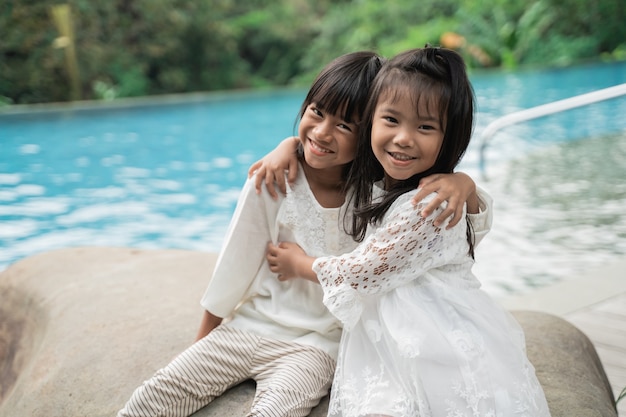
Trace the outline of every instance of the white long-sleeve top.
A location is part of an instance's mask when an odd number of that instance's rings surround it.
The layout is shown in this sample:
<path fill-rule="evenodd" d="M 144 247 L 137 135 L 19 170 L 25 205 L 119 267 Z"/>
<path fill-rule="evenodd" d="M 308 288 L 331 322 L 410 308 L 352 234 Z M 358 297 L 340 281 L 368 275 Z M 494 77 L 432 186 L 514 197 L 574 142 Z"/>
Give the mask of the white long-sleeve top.
<path fill-rule="evenodd" d="M 357 247 L 357 243 L 343 231 L 343 214 L 347 207 L 347 203 L 338 208 L 324 208 L 316 201 L 300 165 L 297 178 L 286 194 L 274 201 L 266 191 L 256 195 L 253 179 L 249 179 L 243 188 L 230 224 L 210 282 L 201 301 L 203 308 L 215 315 L 227 319 L 227 325 L 251 332 L 262 336 L 314 346 L 336 358 L 342 325 L 323 304 L 323 292 L 319 284 L 303 279 L 291 279 L 282 283 L 270 270 L 265 257 L 267 244 L 288 241 L 298 243 L 309 256 L 317 257 L 338 255 L 351 251 Z M 491 228 L 491 198 L 480 190 L 481 213 L 471 216 L 477 241 Z"/>

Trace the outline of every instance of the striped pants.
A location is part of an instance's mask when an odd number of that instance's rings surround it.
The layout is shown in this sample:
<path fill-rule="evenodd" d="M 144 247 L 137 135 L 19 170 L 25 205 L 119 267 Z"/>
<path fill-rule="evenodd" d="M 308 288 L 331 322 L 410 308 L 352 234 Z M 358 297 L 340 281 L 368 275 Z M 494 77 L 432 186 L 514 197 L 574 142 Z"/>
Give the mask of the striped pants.
<path fill-rule="evenodd" d="M 247 379 L 254 379 L 257 383 L 255 397 L 248 416 L 307 416 L 329 390 L 336 362 L 324 351 L 310 346 L 260 337 L 251 333 L 221 325 L 183 352 L 168 365 L 155 373 L 153 377 L 137 388 L 124 408 L 118 413 L 116 417 L 163 416 L 188 416 L 204 406 L 233 386 Z"/>

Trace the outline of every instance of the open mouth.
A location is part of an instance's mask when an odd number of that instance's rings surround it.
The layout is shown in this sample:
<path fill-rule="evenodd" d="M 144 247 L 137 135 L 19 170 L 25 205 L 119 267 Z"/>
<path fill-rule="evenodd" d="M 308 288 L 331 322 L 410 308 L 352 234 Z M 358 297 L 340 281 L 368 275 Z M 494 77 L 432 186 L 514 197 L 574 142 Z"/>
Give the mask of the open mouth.
<path fill-rule="evenodd" d="M 391 152 L 386 152 L 394 159 L 403 162 L 410 161 L 416 159 L 418 158 L 416 158 L 411 156 L 403 153 Z"/>
<path fill-rule="evenodd" d="M 332 151 L 328 149 L 323 147 L 316 142 L 310 139 L 309 138 L 309 143 L 311 148 L 318 153 L 325 153 L 323 154 L 333 153 Z"/>

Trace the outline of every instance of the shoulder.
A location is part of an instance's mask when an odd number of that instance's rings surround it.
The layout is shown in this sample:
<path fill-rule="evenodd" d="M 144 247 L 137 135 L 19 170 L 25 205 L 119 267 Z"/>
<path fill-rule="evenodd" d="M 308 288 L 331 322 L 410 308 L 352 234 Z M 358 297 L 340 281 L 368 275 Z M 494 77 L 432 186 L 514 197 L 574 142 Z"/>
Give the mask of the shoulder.
<path fill-rule="evenodd" d="M 449 229 L 435 226 L 434 221 L 447 206 L 447 201 L 442 202 L 427 218 L 421 215 L 422 210 L 437 196 L 437 193 L 431 193 L 415 205 L 412 200 L 417 190 L 413 190 L 400 195 L 393 203 L 388 211 L 384 221 L 389 224 L 399 225 L 401 224 L 413 230 L 426 230 L 423 228 L 436 230 L 443 229 L 443 233 L 448 233 Z M 457 223 L 453 229 L 464 228 L 465 222 L 462 221 Z"/>
<path fill-rule="evenodd" d="M 318 200 L 317 200 L 301 165 L 299 165 L 297 175 L 294 181 L 287 186 L 286 200 L 289 201 L 295 202 L 295 204 L 305 204 L 317 207 L 319 204 Z"/>
<path fill-rule="evenodd" d="M 285 172 L 285 180 L 287 184 L 288 194 L 291 190 L 294 192 L 298 190 L 309 190 L 310 187 L 305 174 L 304 175 L 304 170 L 301 162 L 298 162 L 297 174 L 295 179 L 293 183 L 289 184 L 287 180 L 287 172 Z"/>
<path fill-rule="evenodd" d="M 255 173 L 247 179 L 242 189 L 242 195 L 259 195 L 264 198 L 273 200 L 267 189 L 263 181 L 260 192 L 257 194 L 256 185 L 257 174 Z M 287 173 L 285 170 L 285 182 L 287 185 L 287 193 L 288 195 L 294 192 L 309 189 L 308 183 L 303 173 L 302 167 L 299 163 L 296 180 L 293 183 L 289 184 L 287 178 Z M 278 201 L 284 200 L 284 194 L 277 189 L 278 197 L 279 195 Z"/>
<path fill-rule="evenodd" d="M 267 207 L 268 208 L 280 206 L 285 199 L 281 192 L 278 192 L 278 198 L 274 199 L 269 193 L 264 185 L 262 185 L 260 192 L 257 192 L 256 185 L 256 175 L 253 175 L 245 181 L 238 198 L 238 207 L 259 208 Z"/>
<path fill-rule="evenodd" d="M 435 192 L 429 194 L 416 204 L 413 204 L 413 196 L 417 193 L 419 189 L 415 189 L 406 192 L 398 197 L 391 206 L 390 211 L 399 210 L 406 210 L 410 208 L 412 210 L 420 210 L 430 203 L 437 195 Z M 442 204 L 445 209 L 446 202 L 445 202 Z"/>
<path fill-rule="evenodd" d="M 391 205 L 384 216 L 383 223 L 392 224 L 407 223 L 411 223 L 421 218 L 417 206 L 413 206 L 412 200 L 413 192 L 407 192 L 397 197 L 395 201 Z"/>

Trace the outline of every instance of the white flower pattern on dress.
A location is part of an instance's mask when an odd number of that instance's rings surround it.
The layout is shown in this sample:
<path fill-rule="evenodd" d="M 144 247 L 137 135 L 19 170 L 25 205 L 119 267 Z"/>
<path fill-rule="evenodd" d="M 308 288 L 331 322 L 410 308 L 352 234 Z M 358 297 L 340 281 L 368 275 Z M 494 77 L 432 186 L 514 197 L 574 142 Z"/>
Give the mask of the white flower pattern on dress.
<path fill-rule="evenodd" d="M 456 348 L 458 352 L 462 353 L 468 360 L 482 354 L 484 350 L 484 344 L 482 338 L 479 333 L 475 332 L 471 333 L 459 329 L 455 329 L 449 333 L 448 338 L 451 344 Z"/>
<path fill-rule="evenodd" d="M 408 358 L 412 358 L 418 356 L 420 353 L 420 345 L 422 344 L 422 340 L 419 336 L 407 334 L 408 335 L 398 340 L 397 343 L 399 352 L 404 356 Z"/>
<path fill-rule="evenodd" d="M 294 240 L 301 242 L 308 248 L 307 254 L 314 257 L 321 256 L 331 251 L 339 253 L 354 249 L 358 245 L 349 234 L 338 232 L 343 230 L 344 218 L 347 203 L 340 210 L 334 209 L 325 209 L 319 206 L 314 197 L 307 198 L 303 195 L 312 193 L 303 180 L 294 184 L 288 193 L 300 195 L 296 198 L 287 198 L 283 204 L 285 228 L 295 232 Z M 350 215 L 346 213 L 345 221 L 350 222 Z M 316 205 L 310 204 L 314 201 Z"/>
<path fill-rule="evenodd" d="M 377 342 L 381 340 L 382 334 L 382 329 L 378 321 L 371 320 L 367 320 L 364 324 L 365 329 L 367 333 L 368 337 L 372 342 Z"/>
<path fill-rule="evenodd" d="M 370 404 L 386 400 L 385 396 L 386 390 L 389 386 L 389 382 L 382 366 L 376 373 L 371 367 L 366 365 L 359 374 L 352 374 L 346 378 L 345 383 L 334 389 L 329 408 L 329 415 L 337 415 L 335 414 L 350 416 L 365 416 L 371 413 Z M 400 416 L 414 416 L 419 415 L 417 409 L 416 404 L 409 396 L 403 395 L 398 395 L 393 398 L 390 408 Z"/>
<path fill-rule="evenodd" d="M 354 251 L 337 257 L 318 258 L 313 267 L 324 290 L 324 302 L 332 313 L 345 324 L 331 396 L 329 416 L 358 417 L 375 414 L 403 417 L 550 417 L 542 389 L 526 356 L 523 332 L 512 316 L 480 289 L 480 284 L 470 271 L 473 260 L 469 257 L 464 221 L 449 230 L 437 228 L 432 222 L 439 212 L 424 220 L 418 213 L 429 198 L 413 208 L 408 194 L 395 201 L 381 225 Z"/>

